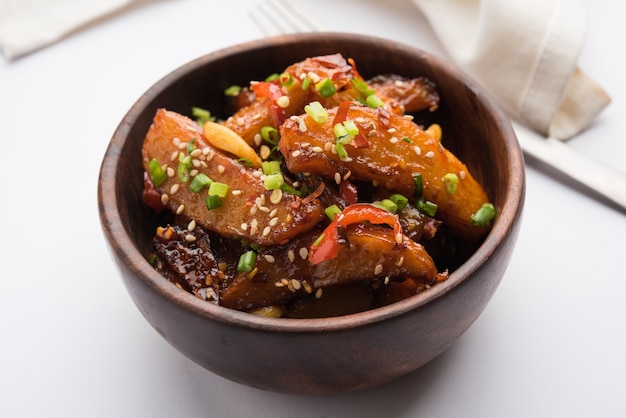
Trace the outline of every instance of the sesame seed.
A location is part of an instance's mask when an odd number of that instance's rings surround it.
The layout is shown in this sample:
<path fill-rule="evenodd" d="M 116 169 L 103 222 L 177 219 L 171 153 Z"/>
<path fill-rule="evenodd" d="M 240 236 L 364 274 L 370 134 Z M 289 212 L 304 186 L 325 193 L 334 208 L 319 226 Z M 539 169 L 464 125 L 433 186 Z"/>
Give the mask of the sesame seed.
<path fill-rule="evenodd" d="M 180 204 L 176 210 L 176 214 L 179 215 L 184 211 L 185 207 L 184 203 L 183 205 L 182 203 L 181 206 Z"/>
<path fill-rule="evenodd" d="M 255 236 L 258 231 L 258 226 L 256 224 L 252 224 L 250 227 L 250 233 L 249 231 L 250 236 Z"/>
<path fill-rule="evenodd" d="M 269 235 L 271 231 L 271 227 L 270 226 L 266 226 L 263 231 L 262 234 L 265 237 Z"/>
<path fill-rule="evenodd" d="M 399 87 L 402 87 L 404 84 L 405 83 L 401 80 L 395 80 L 394 84 Z"/>
<path fill-rule="evenodd" d="M 262 206 L 258 207 L 258 209 L 265 213 L 269 213 L 270 211 L 269 207 L 265 206 Z"/>
<path fill-rule="evenodd" d="M 190 154 L 190 155 L 192 158 L 196 158 L 200 157 L 203 153 L 203 150 L 199 148 L 195 148 Z"/>
<path fill-rule="evenodd" d="M 340 174 L 339 172 L 335 172 L 334 177 L 335 182 L 339 185 L 340 184 L 342 179 Z"/>
<path fill-rule="evenodd" d="M 275 208 L 269 213 L 269 215 L 271 218 L 275 217 L 278 212 L 278 210 L 279 209 Z"/>
<path fill-rule="evenodd" d="M 308 72 L 307 74 L 309 78 L 310 78 L 313 83 L 316 83 L 320 81 L 320 79 L 319 75 L 313 72 Z"/>
<path fill-rule="evenodd" d="M 305 247 L 301 247 L 299 251 L 299 253 L 300 257 L 304 260 L 306 260 L 308 256 L 308 249 Z"/>
<path fill-rule="evenodd" d="M 242 191 L 237 189 L 235 191 L 234 189 L 231 193 L 233 194 L 231 195 L 238 196 L 242 194 Z"/>
<path fill-rule="evenodd" d="M 294 150 L 292 153 L 292 157 L 297 157 L 301 155 L 301 151 L 299 150 Z"/>
<path fill-rule="evenodd" d="M 175 176 L 176 174 L 175 170 L 171 167 L 168 167 L 166 171 L 168 176 L 170 178 Z"/>
<path fill-rule="evenodd" d="M 289 281 L 287 279 L 283 278 L 282 280 L 281 278 L 281 283 L 286 286 L 287 284 L 288 286 Z"/>
<path fill-rule="evenodd" d="M 201 161 L 197 159 L 192 159 L 192 164 L 195 168 L 199 168 L 201 165 Z M 194 150 L 197 151 L 197 150 L 198 149 Z"/>
<path fill-rule="evenodd" d="M 260 154 L 261 158 L 265 160 L 266 159 L 270 156 L 271 152 L 271 149 L 265 144 L 260 147 Z"/>
<path fill-rule="evenodd" d="M 414 116 L 409 114 L 405 114 L 403 117 L 405 118 L 403 119 L 412 120 L 414 119 Z"/>
<path fill-rule="evenodd" d="M 183 142 L 182 142 L 177 145 L 177 148 L 178 146 L 179 150 L 183 150 L 187 148 L 188 144 L 189 143 Z"/>
<path fill-rule="evenodd" d="M 280 189 L 274 189 L 271 194 L 270 197 L 270 199 L 271 203 L 276 204 L 280 203 L 282 199 L 283 195 L 283 191 Z"/>
<path fill-rule="evenodd" d="M 331 142 L 327 142 L 326 144 L 325 142 L 324 149 L 326 152 L 330 152 L 332 149 L 333 144 Z"/>
<path fill-rule="evenodd" d="M 271 255 L 267 254 L 265 256 L 264 254 L 264 259 L 269 263 L 271 264 L 275 262 L 275 257 Z"/>
<path fill-rule="evenodd" d="M 374 273 L 376 275 L 382 274 L 383 268 L 382 264 L 378 264 L 375 266 Z"/>
<path fill-rule="evenodd" d="M 213 158 L 215 156 L 215 152 L 214 152 L 211 150 L 206 156 L 206 161 L 209 161 L 210 162 Z"/>
<path fill-rule="evenodd" d="M 321 288 L 319 288 L 315 293 L 315 297 L 316 299 L 320 299 L 321 298 L 323 293 L 323 289 Z"/>
<path fill-rule="evenodd" d="M 399 245 L 401 245 L 403 242 L 403 238 L 402 233 L 398 232 L 395 236 L 396 243 Z"/>
<path fill-rule="evenodd" d="M 270 219 L 269 224 L 272 228 L 273 227 L 277 225 L 279 220 L 278 217 L 274 217 Z"/>
<path fill-rule="evenodd" d="M 324 151 L 321 147 L 317 146 L 314 146 L 312 149 L 313 152 L 318 153 L 322 153 Z"/>
<path fill-rule="evenodd" d="M 255 215 L 257 214 L 258 210 L 258 206 L 254 205 L 253 204 L 250 208 L 250 215 L 254 216 Z"/>
<path fill-rule="evenodd" d="M 396 263 L 396 264 L 398 267 L 402 266 L 402 265 L 404 262 L 404 256 L 401 256 Z"/>
<path fill-rule="evenodd" d="M 413 149 L 415 153 L 419 156 L 421 156 L 421 148 L 418 146 L 414 146 Z"/>
<path fill-rule="evenodd" d="M 466 176 L 466 172 L 463 170 L 462 169 L 459 173 L 459 178 L 462 180 L 464 180 Z"/>
<path fill-rule="evenodd" d="M 274 283 L 275 287 L 283 287 L 285 286 L 281 281 L 277 281 Z"/>
<path fill-rule="evenodd" d="M 197 225 L 195 220 L 191 220 L 188 224 L 187 227 L 188 231 L 193 232 L 195 229 Z"/>
<path fill-rule="evenodd" d="M 289 251 L 288 249 L 288 257 L 289 261 L 293 263 L 295 260 L 295 256 L 294 251 L 290 249 Z"/>
<path fill-rule="evenodd" d="M 296 279 L 292 279 L 291 282 L 292 287 L 296 290 L 298 290 L 302 287 L 301 283 L 297 280 Z"/>
<path fill-rule="evenodd" d="M 221 175 L 222 174 L 225 172 L 225 167 L 222 165 L 218 165 L 218 171 Z"/>
<path fill-rule="evenodd" d="M 248 228 L 248 224 L 245 222 L 243 222 L 240 226 L 241 230 L 246 231 Z"/>
<path fill-rule="evenodd" d="M 162 194 L 161 197 L 161 203 L 166 206 L 169 201 L 169 195 L 167 194 Z"/>
<path fill-rule="evenodd" d="M 192 242 L 196 241 L 196 237 L 195 236 L 191 234 L 187 234 L 185 237 L 185 240 L 188 242 Z"/>
<path fill-rule="evenodd" d="M 192 169 L 189 173 L 189 175 L 192 177 L 194 177 L 200 172 L 196 169 Z"/>
<path fill-rule="evenodd" d="M 386 285 L 389 284 L 390 278 L 389 276 L 386 276 L 384 280 L 384 284 Z"/>
<path fill-rule="evenodd" d="M 391 134 L 396 133 L 396 129 L 392 127 L 393 128 L 390 128 L 386 131 Z"/>
<path fill-rule="evenodd" d="M 207 165 L 206 161 L 201 160 L 200 163 L 201 167 L 206 168 L 208 168 L 208 163 Z"/>
<path fill-rule="evenodd" d="M 262 138 L 261 134 L 257 133 L 254 137 L 253 139 L 256 146 L 260 146 L 262 142 Z"/>
<path fill-rule="evenodd" d="M 394 137 L 390 138 L 389 142 L 392 144 L 395 144 L 399 142 L 399 139 L 397 137 Z"/>
<path fill-rule="evenodd" d="M 350 170 L 348 170 L 348 172 L 343 176 L 343 180 L 346 181 L 350 178 L 351 174 L 352 174 Z"/>
<path fill-rule="evenodd" d="M 260 178 L 263 174 L 262 170 L 256 170 L 252 172 L 252 175 L 256 178 Z"/>
<path fill-rule="evenodd" d="M 179 152 L 180 151 L 173 151 L 170 157 L 170 161 L 174 161 L 178 158 Z"/>
<path fill-rule="evenodd" d="M 176 193 L 180 188 L 180 184 L 178 183 L 174 183 L 170 188 L 170 192 L 169 190 L 170 195 L 172 195 Z"/>
<path fill-rule="evenodd" d="M 245 124 L 245 120 L 241 117 L 237 117 L 235 121 L 238 126 L 244 126 Z"/>
<path fill-rule="evenodd" d="M 279 107 L 284 109 L 288 107 L 290 103 L 290 100 L 288 96 L 280 96 L 276 101 L 276 103 Z"/>
<path fill-rule="evenodd" d="M 434 158 L 435 154 L 433 151 L 428 151 L 425 155 L 426 158 Z"/>
<path fill-rule="evenodd" d="M 312 293 L 312 287 L 308 282 L 304 281 L 302 283 L 303 289 L 304 287 L 305 292 L 309 294 Z"/>
<path fill-rule="evenodd" d="M 176 137 L 175 136 L 172 140 L 173 144 L 178 147 L 179 146 L 181 142 L 180 138 Z"/>

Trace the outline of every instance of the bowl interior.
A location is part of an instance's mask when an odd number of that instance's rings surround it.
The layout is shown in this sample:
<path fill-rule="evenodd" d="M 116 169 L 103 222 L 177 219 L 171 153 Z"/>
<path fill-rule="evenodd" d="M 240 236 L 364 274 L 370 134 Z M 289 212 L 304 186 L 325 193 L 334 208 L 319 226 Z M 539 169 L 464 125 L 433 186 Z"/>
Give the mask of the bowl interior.
<path fill-rule="evenodd" d="M 100 210 L 105 233 L 117 253 L 136 270 L 137 274 L 165 295 L 170 295 L 200 314 L 256 327 L 275 327 L 287 330 L 315 329 L 322 322 L 325 329 L 375 321 L 390 315 L 397 315 L 438 297 L 470 276 L 495 249 L 509 232 L 512 223 L 521 208 L 523 193 L 523 160 L 509 122 L 482 90 L 476 88 L 474 83 L 449 63 L 412 47 L 380 39 L 344 34 L 300 34 L 249 43 L 206 55 L 179 68 L 155 84 L 130 110 L 115 133 L 103 162 L 100 183 Z M 483 186 L 501 214 L 483 245 L 440 286 L 396 304 L 359 314 L 320 320 L 276 320 L 256 317 L 208 304 L 177 288 L 155 272 L 146 260 L 156 225 L 161 223 L 159 217 L 141 201 L 143 171 L 141 163 L 141 145 L 156 110 L 162 107 L 188 115 L 192 106 L 207 108 L 220 117 L 227 117 L 219 111 L 225 108 L 224 89 L 233 84 L 246 85 L 252 80 L 261 80 L 293 63 L 311 56 L 338 53 L 355 60 L 358 71 L 366 79 L 379 74 L 393 73 L 409 77 L 424 76 L 435 82 L 442 98 L 439 109 L 418 122 L 442 124 L 446 146 L 464 162 Z"/>

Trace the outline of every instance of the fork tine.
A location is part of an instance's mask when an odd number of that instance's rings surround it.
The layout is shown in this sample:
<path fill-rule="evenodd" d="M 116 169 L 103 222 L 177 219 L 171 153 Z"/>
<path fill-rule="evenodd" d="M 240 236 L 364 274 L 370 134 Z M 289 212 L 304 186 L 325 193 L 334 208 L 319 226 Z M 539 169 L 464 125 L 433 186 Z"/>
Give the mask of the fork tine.
<path fill-rule="evenodd" d="M 292 4 L 286 0 L 267 0 L 257 6 L 256 10 L 251 11 L 250 15 L 253 20 L 266 36 L 270 36 L 294 32 L 307 32 L 324 31 L 323 27 L 307 16 Z"/>

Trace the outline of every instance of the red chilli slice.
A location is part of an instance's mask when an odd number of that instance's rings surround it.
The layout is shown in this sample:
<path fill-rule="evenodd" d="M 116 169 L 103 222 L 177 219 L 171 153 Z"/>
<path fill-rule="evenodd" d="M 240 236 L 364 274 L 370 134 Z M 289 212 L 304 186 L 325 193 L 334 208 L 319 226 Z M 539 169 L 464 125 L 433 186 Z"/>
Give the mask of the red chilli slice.
<path fill-rule="evenodd" d="M 402 243 L 403 238 L 401 225 L 397 216 L 385 210 L 369 204 L 362 203 L 358 203 L 349 206 L 339 214 L 335 218 L 322 233 L 320 241 L 312 245 L 309 252 L 309 262 L 314 265 L 336 257 L 341 249 L 341 245 L 339 241 L 339 229 L 352 224 L 367 222 L 374 224 L 386 224 L 393 228 L 398 244 Z"/>

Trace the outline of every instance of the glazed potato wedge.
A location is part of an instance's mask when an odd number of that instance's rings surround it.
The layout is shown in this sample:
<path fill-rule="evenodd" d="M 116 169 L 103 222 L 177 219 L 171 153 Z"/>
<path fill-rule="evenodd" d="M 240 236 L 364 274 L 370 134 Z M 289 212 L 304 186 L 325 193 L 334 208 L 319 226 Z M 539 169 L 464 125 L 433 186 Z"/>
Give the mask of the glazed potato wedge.
<path fill-rule="evenodd" d="M 224 306 L 241 310 L 246 310 L 264 306 L 282 304 L 307 295 L 322 295 L 318 291 L 327 287 L 355 283 L 368 279 L 379 280 L 384 283 L 399 277 L 411 277 L 423 282 L 431 284 L 441 280 L 447 273 L 439 273 L 431 258 L 423 246 L 405 237 L 402 245 L 398 245 L 392 229 L 368 224 L 359 224 L 347 227 L 345 231 L 346 244 L 342 246 L 336 257 L 314 265 L 309 262 L 308 257 L 309 248 L 317 237 L 317 233 L 301 236 L 285 245 L 270 247 L 259 251 L 255 270 L 250 273 L 240 273 L 222 289 L 220 303 Z"/>
<path fill-rule="evenodd" d="M 196 220 L 200 225 L 225 237 L 240 238 L 262 245 L 283 243 L 303 232 L 312 229 L 323 217 L 323 208 L 320 202 L 314 199 L 304 202 L 300 197 L 280 191 L 267 191 L 260 177 L 260 171 L 244 166 L 231 156 L 227 155 L 208 144 L 195 121 L 174 112 L 159 109 L 145 138 L 142 151 L 144 169 L 149 172 L 150 161 L 155 159 L 167 175 L 165 181 L 156 187 L 164 205 L 174 213 Z M 221 200 L 221 206 L 210 210 L 206 206 L 207 189 L 194 192 L 190 187 L 196 172 L 206 175 L 213 181 L 228 184 L 228 192 Z M 190 157 L 187 168 L 188 180 L 181 180 L 181 157 Z M 183 179 L 186 171 L 183 166 Z"/>
<path fill-rule="evenodd" d="M 358 105 L 349 107 L 346 118 L 353 121 L 367 141 L 365 145 L 355 145 L 356 141 L 345 145 L 348 157 L 341 159 L 335 148 L 336 138 L 333 130 L 337 108 L 327 109 L 329 116 L 326 122 L 318 123 L 305 113 L 296 120 L 288 120 L 281 126 L 280 133 L 281 137 L 279 145 L 289 170 L 293 172 L 305 172 L 332 179 L 337 175 L 343 179 L 348 172 L 352 178 L 371 182 L 375 185 L 410 196 L 414 195 L 415 187 L 414 174 L 422 174 L 424 198 L 438 205 L 437 218 L 464 240 L 475 242 L 487 232 L 488 226 L 478 227 L 471 222 L 472 215 L 489 199 L 481 185 L 474 179 L 466 166 L 440 143 L 436 141 L 410 119 L 381 110 Z M 455 174 L 459 182 L 454 193 L 448 191 L 443 177 L 449 173 Z M 302 129 L 302 123 L 307 129 Z"/>

